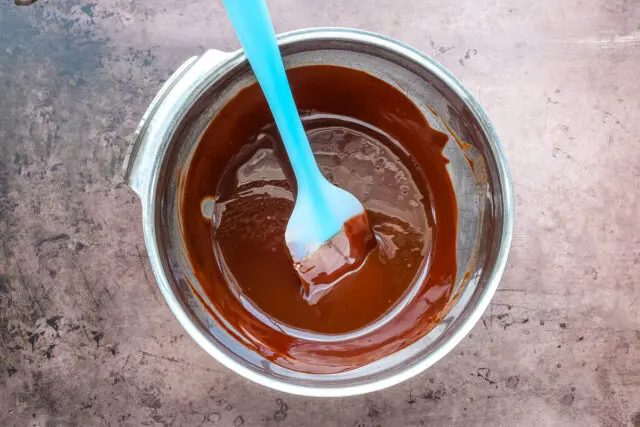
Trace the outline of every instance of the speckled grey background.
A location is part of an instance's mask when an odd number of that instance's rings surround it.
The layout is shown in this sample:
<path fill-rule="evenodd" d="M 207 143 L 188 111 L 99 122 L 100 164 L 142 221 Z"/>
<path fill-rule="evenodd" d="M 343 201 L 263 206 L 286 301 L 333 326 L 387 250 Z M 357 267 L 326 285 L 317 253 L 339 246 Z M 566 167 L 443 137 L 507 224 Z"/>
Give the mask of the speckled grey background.
<path fill-rule="evenodd" d="M 485 106 L 504 143 L 514 178 L 516 217 L 512 254 L 501 287 L 481 322 L 453 352 L 421 376 L 386 391 L 345 399 L 314 399 L 284 395 L 247 382 L 219 365 L 186 336 L 163 302 L 153 281 L 142 238 L 140 205 L 132 192 L 121 182 L 120 167 L 135 126 L 160 85 L 186 58 L 211 47 L 229 51 L 238 45 L 218 1 L 106 0 L 94 3 L 66 0 L 43 0 L 30 7 L 18 7 L 4 0 L 0 1 L 0 426 L 188 425 L 267 426 L 577 425 L 640 426 L 640 137 L 640 3 L 636 0 L 412 0 L 271 0 L 270 5 L 278 32 L 310 26 L 350 26 L 383 33 L 411 44 L 436 58 L 458 76 Z"/>

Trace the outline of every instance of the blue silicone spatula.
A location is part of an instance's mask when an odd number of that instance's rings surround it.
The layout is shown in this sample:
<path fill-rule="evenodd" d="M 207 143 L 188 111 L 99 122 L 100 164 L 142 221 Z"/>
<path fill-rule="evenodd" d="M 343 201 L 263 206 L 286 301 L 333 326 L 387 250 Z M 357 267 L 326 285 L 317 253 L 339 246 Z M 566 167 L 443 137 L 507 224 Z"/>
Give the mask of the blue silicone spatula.
<path fill-rule="evenodd" d="M 267 101 L 282 139 L 297 182 L 297 196 L 292 214 L 286 227 L 285 240 L 294 261 L 299 261 L 311 255 L 340 231 L 348 220 L 365 212 L 362 204 L 350 193 L 332 184 L 324 178 L 315 160 L 295 104 L 285 71 L 279 48 L 266 4 L 264 0 L 223 0 L 226 10 L 243 48 Z"/>

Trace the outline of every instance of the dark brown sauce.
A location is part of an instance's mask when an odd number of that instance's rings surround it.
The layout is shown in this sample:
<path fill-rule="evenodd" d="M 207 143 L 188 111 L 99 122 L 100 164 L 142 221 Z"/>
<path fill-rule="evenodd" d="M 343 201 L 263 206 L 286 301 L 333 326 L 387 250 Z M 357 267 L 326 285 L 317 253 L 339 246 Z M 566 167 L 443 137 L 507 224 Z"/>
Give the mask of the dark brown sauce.
<path fill-rule="evenodd" d="M 364 205 L 378 242 L 358 269 L 340 279 L 340 284 L 313 304 L 308 303 L 284 242 L 284 231 L 293 206 L 295 183 L 266 103 L 257 83 L 241 91 L 215 116 L 193 156 L 182 190 L 181 221 L 186 247 L 193 269 L 209 303 L 215 308 L 211 313 L 226 330 L 250 349 L 281 366 L 308 373 L 332 373 L 357 368 L 411 345 L 434 327 L 449 299 L 456 273 L 455 250 L 457 215 L 455 197 L 442 152 L 448 136 L 429 127 L 419 109 L 402 93 L 387 83 L 364 72 L 333 66 L 308 66 L 288 70 L 291 86 L 319 166 L 328 180 L 354 194 Z M 371 327 L 365 334 L 349 334 Z M 386 320 L 392 310 L 399 312 Z"/>

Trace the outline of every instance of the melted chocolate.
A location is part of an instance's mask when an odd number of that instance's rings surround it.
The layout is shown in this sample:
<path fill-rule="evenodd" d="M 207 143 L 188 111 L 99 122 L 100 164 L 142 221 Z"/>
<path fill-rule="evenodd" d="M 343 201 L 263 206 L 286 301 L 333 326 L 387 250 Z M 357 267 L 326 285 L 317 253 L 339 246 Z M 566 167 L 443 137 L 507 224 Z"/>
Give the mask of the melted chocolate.
<path fill-rule="evenodd" d="M 307 66 L 288 70 L 291 86 L 319 166 L 328 180 L 354 194 L 363 203 L 378 243 L 355 270 L 339 279 L 340 284 L 324 294 L 321 283 L 332 283 L 331 271 L 303 291 L 284 241 L 284 231 L 293 207 L 295 184 L 265 99 L 256 83 L 244 89 L 219 112 L 209 126 L 195 152 L 182 187 L 181 221 L 186 248 L 197 278 L 209 303 L 216 308 L 210 312 L 226 330 L 250 349 L 281 366 L 308 373 L 334 373 L 356 368 L 406 347 L 428 333 L 438 321 L 452 291 L 456 270 L 456 202 L 442 151 L 448 136 L 429 127 L 422 113 L 405 95 L 384 81 L 363 72 L 335 66 Z"/>

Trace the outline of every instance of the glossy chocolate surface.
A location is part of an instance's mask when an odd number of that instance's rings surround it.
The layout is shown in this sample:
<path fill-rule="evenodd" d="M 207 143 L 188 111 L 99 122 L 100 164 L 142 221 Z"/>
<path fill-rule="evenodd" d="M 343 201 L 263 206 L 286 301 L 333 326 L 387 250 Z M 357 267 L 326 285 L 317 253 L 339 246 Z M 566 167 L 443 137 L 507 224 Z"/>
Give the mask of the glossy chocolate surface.
<path fill-rule="evenodd" d="M 301 285 L 284 242 L 284 231 L 293 206 L 295 185 L 268 107 L 257 83 L 243 90 L 215 116 L 194 154 L 182 188 L 181 219 L 186 248 L 197 278 L 206 295 L 200 295 L 213 306 L 211 313 L 240 342 L 278 365 L 308 373 L 332 373 L 353 369 L 400 350 L 431 331 L 450 296 L 456 272 L 456 201 L 442 152 L 448 136 L 429 127 L 419 109 L 398 89 L 364 72 L 333 66 L 306 66 L 287 71 L 315 155 L 322 172 L 330 181 L 354 194 L 365 206 L 377 243 L 360 266 L 316 300 L 309 297 L 313 292 Z"/>

